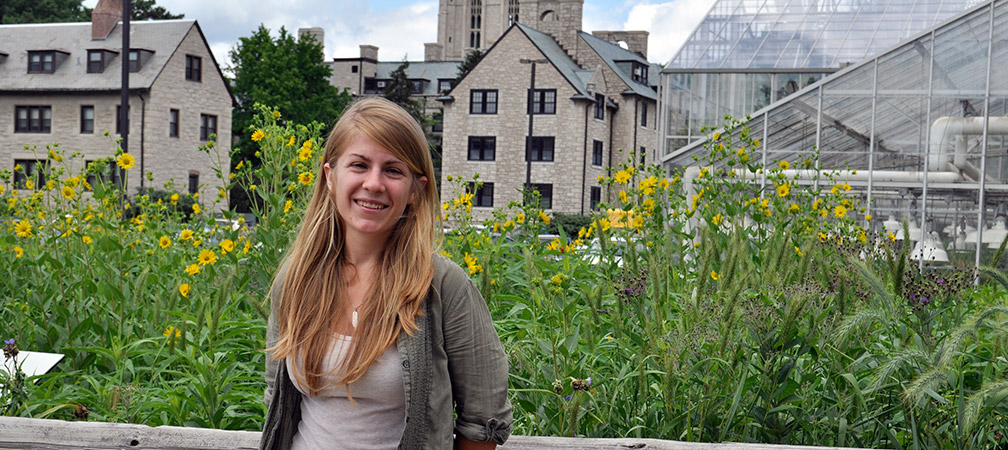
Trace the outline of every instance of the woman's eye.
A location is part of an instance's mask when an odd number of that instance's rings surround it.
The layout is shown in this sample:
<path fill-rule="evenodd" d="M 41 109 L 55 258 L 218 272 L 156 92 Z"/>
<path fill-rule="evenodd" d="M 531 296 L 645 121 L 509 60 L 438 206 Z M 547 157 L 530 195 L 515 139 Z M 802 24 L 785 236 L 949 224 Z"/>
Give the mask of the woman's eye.
<path fill-rule="evenodd" d="M 351 163 L 350 167 L 351 166 L 353 168 L 362 169 L 366 169 L 366 165 L 362 163 L 358 162 L 356 163 Z"/>
<path fill-rule="evenodd" d="M 398 175 L 402 175 L 403 172 L 400 169 L 396 168 L 389 168 L 385 170 L 391 174 Z"/>

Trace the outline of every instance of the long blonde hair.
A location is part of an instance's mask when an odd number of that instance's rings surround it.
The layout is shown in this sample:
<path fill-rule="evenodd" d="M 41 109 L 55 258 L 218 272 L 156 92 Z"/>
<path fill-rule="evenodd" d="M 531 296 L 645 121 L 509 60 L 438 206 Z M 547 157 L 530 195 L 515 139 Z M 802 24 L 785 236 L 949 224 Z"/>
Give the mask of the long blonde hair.
<path fill-rule="evenodd" d="M 292 375 L 314 395 L 330 385 L 323 385 L 324 377 L 332 373 L 323 371 L 323 363 L 331 345 L 336 319 L 344 309 L 347 270 L 355 270 L 344 256 L 345 224 L 338 213 L 336 201 L 328 189 L 322 166 L 326 163 L 333 165 L 347 146 L 357 137 L 366 137 L 404 161 L 414 175 L 414 198 L 395 227 L 382 255 L 374 283 L 360 309 L 360 321 L 345 357 L 337 366 L 345 372 L 335 384 L 348 384 L 360 379 L 370 366 L 405 331 L 410 334 L 417 329 L 416 318 L 420 315 L 433 275 L 432 254 L 437 234 L 438 202 L 432 161 L 422 128 L 408 113 L 390 101 L 374 96 L 354 102 L 343 114 L 328 137 L 316 179 L 314 192 L 297 235 L 281 264 L 284 268 L 273 281 L 273 289 L 279 289 L 279 304 L 274 307 L 278 329 L 278 341 L 270 350 L 274 359 L 297 358 Z M 427 177 L 427 184 L 415 182 L 421 176 Z"/>

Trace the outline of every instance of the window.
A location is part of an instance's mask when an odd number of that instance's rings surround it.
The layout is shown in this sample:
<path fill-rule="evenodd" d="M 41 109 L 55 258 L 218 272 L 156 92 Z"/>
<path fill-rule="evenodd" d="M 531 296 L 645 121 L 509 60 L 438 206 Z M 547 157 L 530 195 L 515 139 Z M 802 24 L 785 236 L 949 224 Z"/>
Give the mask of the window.
<path fill-rule="evenodd" d="M 358 66 L 356 65 L 352 65 L 351 68 L 351 72 L 354 73 L 358 73 Z"/>
<path fill-rule="evenodd" d="M 467 186 L 467 193 L 474 193 L 473 206 L 480 207 L 493 207 L 493 199 L 494 183 L 490 183 L 484 182 L 480 183 L 480 187 L 476 189 L 476 182 L 470 182 Z"/>
<path fill-rule="evenodd" d="M 179 109 L 170 109 L 169 114 L 169 137 L 179 137 Z"/>
<path fill-rule="evenodd" d="M 116 128 L 116 133 L 121 135 L 122 131 L 121 106 L 123 105 L 117 105 L 116 108 L 115 122 Z M 128 105 L 127 107 L 127 115 L 126 119 L 129 120 L 128 113 Z"/>
<path fill-rule="evenodd" d="M 48 51 L 28 51 L 28 73 L 53 73 L 55 70 L 55 51 L 50 50 Z"/>
<path fill-rule="evenodd" d="M 188 190 L 189 194 L 195 194 L 198 192 L 199 184 L 199 173 L 194 171 L 189 173 Z"/>
<path fill-rule="evenodd" d="M 601 166 L 603 162 L 603 145 L 602 141 L 597 140 L 593 140 L 592 161 L 592 165 L 597 166 Z"/>
<path fill-rule="evenodd" d="M 551 136 L 548 137 L 534 136 L 529 138 L 528 139 L 528 149 L 526 159 L 526 161 L 554 161 L 554 146 L 555 138 Z"/>
<path fill-rule="evenodd" d="M 594 117 L 597 119 L 604 119 L 605 107 L 605 95 L 597 93 L 595 94 Z"/>
<path fill-rule="evenodd" d="M 590 191 L 590 210 L 597 210 L 599 204 L 601 200 L 601 187 L 597 186 L 591 186 Z"/>
<path fill-rule="evenodd" d="M 376 83 L 377 89 L 382 90 L 384 90 L 387 86 L 389 81 L 385 80 L 378 80 Z"/>
<path fill-rule="evenodd" d="M 537 89 L 532 91 L 530 99 L 530 104 L 529 111 L 533 114 L 555 114 L 556 100 L 556 89 Z"/>
<path fill-rule="evenodd" d="M 15 132 L 22 133 L 51 133 L 51 121 L 52 115 L 51 106 L 15 106 Z"/>
<path fill-rule="evenodd" d="M 94 134 L 94 105 L 82 105 L 80 115 L 80 132 L 83 134 Z"/>
<path fill-rule="evenodd" d="M 641 121 L 640 125 L 643 127 L 647 127 L 648 105 L 647 103 L 643 103 L 642 105 L 643 107 L 641 111 Z"/>
<path fill-rule="evenodd" d="M 497 90 L 472 90 L 470 93 L 470 114 L 497 114 Z"/>
<path fill-rule="evenodd" d="M 413 94 L 418 94 L 422 93 L 423 89 L 423 80 L 410 80 L 411 86 L 411 90 Z"/>
<path fill-rule="evenodd" d="M 129 62 L 128 60 L 129 68 L 129 72 L 139 72 L 141 63 L 140 54 L 140 50 L 132 50 L 132 48 L 129 52 Z"/>
<path fill-rule="evenodd" d="M 201 57 L 193 55 L 186 55 L 185 78 L 190 81 L 201 82 Z"/>
<path fill-rule="evenodd" d="M 646 162 L 646 149 L 643 145 L 642 147 L 641 145 L 639 154 L 640 160 L 640 165 L 644 165 Z"/>
<path fill-rule="evenodd" d="M 434 112 L 432 116 L 433 123 L 431 127 L 431 131 L 438 133 L 443 132 L 443 112 Z"/>
<path fill-rule="evenodd" d="M 94 186 L 98 183 L 108 184 L 113 183 L 117 186 L 122 174 L 118 168 L 114 159 L 107 160 L 105 165 L 96 168 L 97 161 L 86 161 L 87 173 L 86 179 L 89 185 Z"/>
<path fill-rule="evenodd" d="M 88 54 L 87 73 L 102 73 L 104 70 L 108 60 L 109 59 L 108 52 L 104 50 L 88 50 Z"/>
<path fill-rule="evenodd" d="M 14 160 L 14 189 L 40 189 L 45 185 L 46 181 L 45 175 L 47 170 L 48 160 Z"/>
<path fill-rule="evenodd" d="M 449 79 L 439 79 L 438 89 L 439 93 L 443 93 L 449 91 L 452 87 L 453 80 Z"/>
<path fill-rule="evenodd" d="M 200 121 L 200 140 L 205 141 L 210 140 L 211 136 L 217 134 L 217 116 L 211 115 L 201 114 Z"/>
<path fill-rule="evenodd" d="M 540 194 L 540 209 L 552 209 L 552 184 L 531 183 L 526 185 L 526 191 L 529 193 L 534 190 Z"/>
<path fill-rule="evenodd" d="M 632 80 L 638 83 L 643 84 L 648 84 L 648 67 L 640 63 L 634 62 L 632 70 Z"/>
<path fill-rule="evenodd" d="M 470 136 L 468 139 L 468 160 L 473 161 L 495 161 L 495 156 L 496 138 L 493 136 Z"/>

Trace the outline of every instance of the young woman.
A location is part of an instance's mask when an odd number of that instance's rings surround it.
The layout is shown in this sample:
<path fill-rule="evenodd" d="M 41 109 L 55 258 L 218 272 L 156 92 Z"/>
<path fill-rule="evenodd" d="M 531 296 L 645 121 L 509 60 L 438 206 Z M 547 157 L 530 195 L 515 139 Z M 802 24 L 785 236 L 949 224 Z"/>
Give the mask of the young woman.
<path fill-rule="evenodd" d="M 507 396 L 507 361 L 484 301 L 464 271 L 456 264 L 434 252 L 439 208 L 430 153 L 422 129 L 408 113 L 386 99 L 368 98 L 354 103 L 343 115 L 328 137 L 314 192 L 299 231 L 273 282 L 267 335 L 266 400 L 268 411 L 260 448 L 310 448 L 409 449 L 492 448 L 508 439 L 513 412 Z"/>

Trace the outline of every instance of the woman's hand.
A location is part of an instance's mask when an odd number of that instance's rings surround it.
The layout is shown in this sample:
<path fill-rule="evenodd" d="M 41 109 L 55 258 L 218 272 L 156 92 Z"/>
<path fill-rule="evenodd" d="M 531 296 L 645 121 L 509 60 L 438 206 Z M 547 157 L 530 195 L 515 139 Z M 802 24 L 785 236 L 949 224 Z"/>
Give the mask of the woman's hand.
<path fill-rule="evenodd" d="M 485 442 L 472 441 L 460 436 L 457 436 L 454 442 L 455 443 L 454 448 L 457 450 L 491 450 L 495 449 L 497 444 L 493 441 Z"/>

